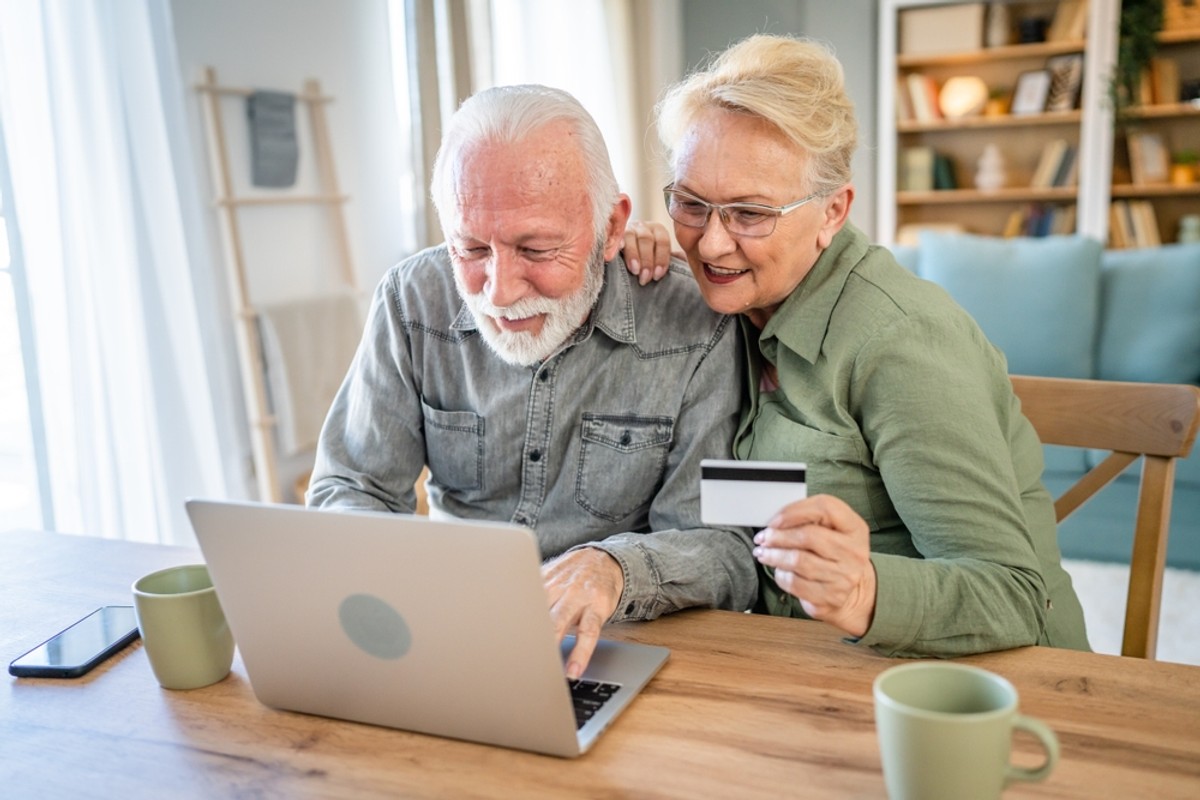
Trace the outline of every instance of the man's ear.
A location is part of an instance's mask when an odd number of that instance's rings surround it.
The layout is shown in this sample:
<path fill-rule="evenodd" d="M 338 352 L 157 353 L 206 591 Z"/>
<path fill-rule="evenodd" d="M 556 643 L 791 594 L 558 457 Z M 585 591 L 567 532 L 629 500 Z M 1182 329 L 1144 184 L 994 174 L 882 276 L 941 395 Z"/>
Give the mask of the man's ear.
<path fill-rule="evenodd" d="M 818 245 L 822 251 L 829 246 L 833 238 L 847 222 L 855 191 L 852 184 L 847 184 L 826 200 L 822 225 L 818 233 Z"/>
<path fill-rule="evenodd" d="M 624 244 L 624 235 L 627 223 L 631 215 L 632 203 L 628 195 L 620 194 L 609 217 L 606 233 L 604 249 L 604 261 L 612 260 L 618 251 Z"/>

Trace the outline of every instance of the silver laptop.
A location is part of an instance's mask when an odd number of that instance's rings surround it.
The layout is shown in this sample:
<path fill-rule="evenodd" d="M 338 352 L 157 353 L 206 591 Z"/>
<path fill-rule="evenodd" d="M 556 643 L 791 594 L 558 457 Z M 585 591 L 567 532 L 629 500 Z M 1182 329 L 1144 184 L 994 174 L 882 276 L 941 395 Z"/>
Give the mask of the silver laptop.
<path fill-rule="evenodd" d="M 667 660 L 666 648 L 601 640 L 579 686 L 568 686 L 563 661 L 573 641 L 556 642 L 541 579 L 539 551 L 531 530 L 507 524 L 435 521 L 418 516 L 365 512 L 330 512 L 292 506 L 189 500 L 186 507 L 255 694 L 262 703 L 277 708 L 568 757 L 583 754 Z"/>

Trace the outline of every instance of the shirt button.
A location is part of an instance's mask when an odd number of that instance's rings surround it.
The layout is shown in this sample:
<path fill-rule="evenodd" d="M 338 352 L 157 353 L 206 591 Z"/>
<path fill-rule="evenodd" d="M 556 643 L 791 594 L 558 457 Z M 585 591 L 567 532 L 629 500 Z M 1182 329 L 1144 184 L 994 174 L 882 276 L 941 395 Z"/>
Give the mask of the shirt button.
<path fill-rule="evenodd" d="M 540 450 L 534 450 L 529 454 L 529 458 L 531 462 L 536 462 L 540 461 L 541 455 Z"/>
<path fill-rule="evenodd" d="M 630 431 L 625 431 L 622 435 L 620 439 L 620 444 L 623 446 L 628 446 L 632 441 L 632 437 Z"/>
<path fill-rule="evenodd" d="M 538 376 L 538 380 L 543 383 L 547 381 L 549 377 L 548 371 L 542 371 Z"/>

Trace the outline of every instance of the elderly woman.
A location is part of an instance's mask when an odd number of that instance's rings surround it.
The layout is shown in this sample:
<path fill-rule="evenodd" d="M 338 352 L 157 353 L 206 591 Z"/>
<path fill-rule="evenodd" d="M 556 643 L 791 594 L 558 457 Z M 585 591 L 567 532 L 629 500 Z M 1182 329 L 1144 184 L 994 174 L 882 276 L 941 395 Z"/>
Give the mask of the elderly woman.
<path fill-rule="evenodd" d="M 952 656 L 1035 644 L 1088 649 L 1081 608 L 1060 559 L 1052 501 L 1041 482 L 1042 448 L 1012 391 L 1002 354 L 990 344 L 972 319 L 939 288 L 910 274 L 847 221 L 854 194 L 849 171 L 858 127 L 839 64 L 826 48 L 808 41 L 761 35 L 744 40 L 670 90 L 658 107 L 658 127 L 675 177 L 664 192 L 676 235 L 707 303 L 716 311 L 741 315 L 751 358 L 750 390 L 734 449 L 738 459 L 806 462 L 809 498 L 782 508 L 756 538 L 755 557 L 762 566 L 760 611 L 820 619 L 846 632 L 853 641 L 893 656 Z"/>

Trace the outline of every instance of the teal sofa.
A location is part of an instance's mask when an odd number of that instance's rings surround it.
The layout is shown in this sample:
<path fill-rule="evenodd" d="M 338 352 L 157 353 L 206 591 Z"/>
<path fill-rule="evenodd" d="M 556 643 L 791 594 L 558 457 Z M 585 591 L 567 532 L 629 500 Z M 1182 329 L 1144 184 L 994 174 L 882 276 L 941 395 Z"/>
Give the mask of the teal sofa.
<path fill-rule="evenodd" d="M 893 246 L 898 261 L 919 276 L 942 286 L 976 319 L 987 336 L 1005 353 L 1010 374 L 1200 385 L 1200 244 L 1172 245 L 1152 249 L 1107 251 L 1095 240 L 1072 236 L 1007 239 L 930 232 L 922 235 L 917 246 Z M 1060 544 L 1065 558 L 1129 563 L 1140 461 L 1060 526 Z M 1189 458 L 1177 463 L 1167 564 L 1200 571 L 1200 444 Z M 1069 448 L 1047 447 L 1045 483 L 1056 497 L 1106 454 Z"/>

